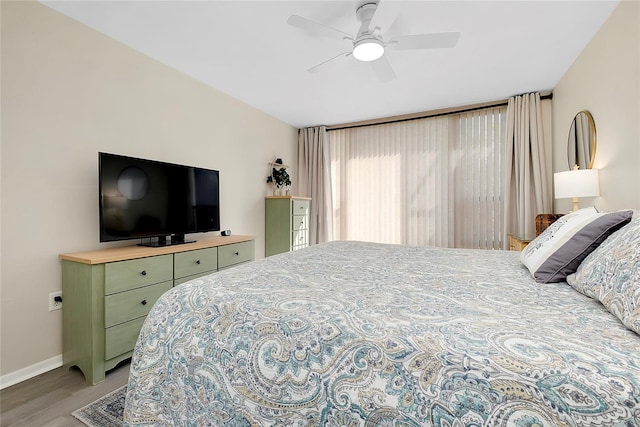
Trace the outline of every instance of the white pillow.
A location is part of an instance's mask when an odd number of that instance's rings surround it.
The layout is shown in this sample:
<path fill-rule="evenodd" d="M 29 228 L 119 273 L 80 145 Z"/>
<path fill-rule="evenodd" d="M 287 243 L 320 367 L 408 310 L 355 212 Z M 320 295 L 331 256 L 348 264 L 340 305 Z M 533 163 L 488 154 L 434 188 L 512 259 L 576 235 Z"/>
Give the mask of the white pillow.
<path fill-rule="evenodd" d="M 612 233 L 630 221 L 633 211 L 623 211 L 607 213 L 598 213 L 595 208 L 591 207 L 573 212 L 560 218 L 535 239 L 522 251 L 520 258 L 523 264 L 528 268 L 535 280 L 542 283 L 559 282 L 564 280 L 569 274 L 574 273 L 584 258 L 595 249 Z"/>

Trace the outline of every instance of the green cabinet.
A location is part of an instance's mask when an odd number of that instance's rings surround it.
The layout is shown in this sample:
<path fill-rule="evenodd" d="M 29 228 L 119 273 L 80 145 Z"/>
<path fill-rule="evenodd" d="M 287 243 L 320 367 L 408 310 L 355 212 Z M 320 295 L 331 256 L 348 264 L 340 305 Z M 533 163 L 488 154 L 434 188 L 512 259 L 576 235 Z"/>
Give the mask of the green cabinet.
<path fill-rule="evenodd" d="M 265 256 L 269 256 L 304 248 L 309 245 L 309 212 L 311 199 L 305 197 L 283 196 L 272 196 L 265 199 Z"/>
<path fill-rule="evenodd" d="M 63 362 L 66 369 L 76 366 L 82 371 L 88 383 L 95 384 L 104 380 L 106 372 L 132 355 L 135 344 L 146 315 L 159 297 L 174 286 L 194 278 L 255 259 L 255 244 L 253 236 L 230 236 L 203 239 L 195 243 L 163 248 L 124 247 L 60 255 L 62 265 L 63 317 Z"/>

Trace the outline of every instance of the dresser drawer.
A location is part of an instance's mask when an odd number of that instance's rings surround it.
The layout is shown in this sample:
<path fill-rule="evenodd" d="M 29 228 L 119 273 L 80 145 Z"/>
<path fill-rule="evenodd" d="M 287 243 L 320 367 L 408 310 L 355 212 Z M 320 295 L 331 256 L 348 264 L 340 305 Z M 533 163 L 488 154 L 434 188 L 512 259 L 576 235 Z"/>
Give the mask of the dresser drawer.
<path fill-rule="evenodd" d="M 254 241 L 249 241 L 243 242 L 218 247 L 218 268 L 221 269 L 233 265 L 253 260 L 255 251 Z"/>
<path fill-rule="evenodd" d="M 173 254 L 164 255 L 109 263 L 105 264 L 105 295 L 132 289 L 166 281 L 173 279 Z"/>
<path fill-rule="evenodd" d="M 177 279 L 188 276 L 203 274 L 209 271 L 214 271 L 217 269 L 218 259 L 218 248 L 214 247 L 215 248 L 210 248 L 178 253 L 174 254 L 175 269 L 174 278 Z"/>
<path fill-rule="evenodd" d="M 308 236 L 308 230 L 300 230 L 298 231 L 293 231 L 292 234 L 292 246 L 307 246 L 308 244 L 309 237 Z"/>
<path fill-rule="evenodd" d="M 136 319 L 105 329 L 105 361 L 133 350 L 146 316 Z"/>
<path fill-rule="evenodd" d="M 292 231 L 306 229 L 308 228 L 307 220 L 308 222 L 308 216 L 304 215 L 293 215 L 292 218 Z"/>
<path fill-rule="evenodd" d="M 105 297 L 105 327 L 110 327 L 140 317 L 145 316 L 158 298 L 164 293 L 172 288 L 173 282 L 169 281 L 132 290 L 109 295 Z"/>
<path fill-rule="evenodd" d="M 310 202 L 309 200 L 305 200 L 293 199 L 292 202 L 292 214 L 295 215 L 307 215 L 309 212 L 309 208 Z"/>

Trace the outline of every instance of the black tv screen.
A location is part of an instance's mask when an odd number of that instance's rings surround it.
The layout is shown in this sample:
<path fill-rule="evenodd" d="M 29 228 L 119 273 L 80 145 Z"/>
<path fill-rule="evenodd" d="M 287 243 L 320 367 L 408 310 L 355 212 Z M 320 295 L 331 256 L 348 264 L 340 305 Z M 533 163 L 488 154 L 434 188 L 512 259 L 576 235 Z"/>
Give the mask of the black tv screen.
<path fill-rule="evenodd" d="M 141 244 L 155 246 L 161 246 L 167 244 L 184 243 L 184 234 L 220 230 L 219 188 L 219 172 L 214 170 L 161 162 L 106 153 L 99 153 L 99 187 L 100 241 L 105 242 L 129 239 L 142 239 Z"/>

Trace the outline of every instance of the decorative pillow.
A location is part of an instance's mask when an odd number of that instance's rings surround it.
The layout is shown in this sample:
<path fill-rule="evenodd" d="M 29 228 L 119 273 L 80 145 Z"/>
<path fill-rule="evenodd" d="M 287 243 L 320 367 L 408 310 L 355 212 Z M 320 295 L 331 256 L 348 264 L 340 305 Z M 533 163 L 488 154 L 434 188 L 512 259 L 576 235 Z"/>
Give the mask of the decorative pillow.
<path fill-rule="evenodd" d="M 582 261 L 611 234 L 630 221 L 632 216 L 632 211 L 623 211 L 607 213 L 599 213 L 593 208 L 585 208 L 561 217 L 528 245 L 522 252 L 520 258 L 522 262 L 529 270 L 536 281 L 543 283 L 559 282 L 566 279 L 567 275 L 574 273 Z"/>
<path fill-rule="evenodd" d="M 575 273 L 568 276 L 567 281 L 573 288 L 586 295 L 599 300 L 610 312 L 616 316 L 629 328 L 640 334 L 640 213 L 635 213 L 632 222 L 614 233 L 584 260 Z"/>

